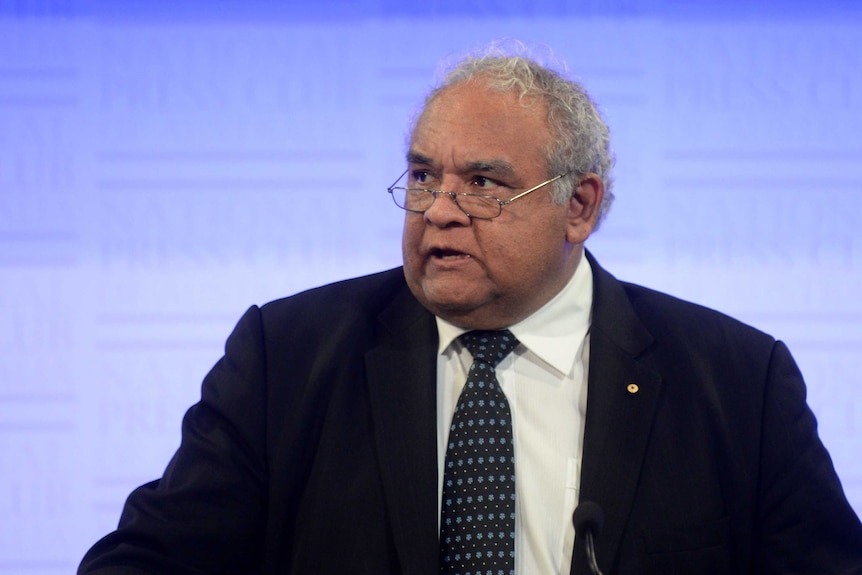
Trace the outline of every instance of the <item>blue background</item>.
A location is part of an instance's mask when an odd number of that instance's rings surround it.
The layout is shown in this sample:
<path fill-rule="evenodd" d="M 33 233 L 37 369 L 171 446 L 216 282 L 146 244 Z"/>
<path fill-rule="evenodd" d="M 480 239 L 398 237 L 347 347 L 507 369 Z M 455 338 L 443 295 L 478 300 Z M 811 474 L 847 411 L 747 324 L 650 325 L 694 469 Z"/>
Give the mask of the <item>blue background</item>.
<path fill-rule="evenodd" d="M 201 378 L 220 356 L 224 339 L 246 307 L 327 282 L 399 265 L 401 214 L 384 191 L 402 170 L 407 123 L 434 79 L 437 63 L 506 36 L 547 45 L 587 84 L 608 115 L 618 155 L 616 205 L 589 247 L 615 275 L 720 309 L 787 341 L 806 375 L 811 402 L 852 504 L 862 511 L 862 406 L 855 380 L 862 371 L 862 24 L 862 7 L 857 1 L 521 0 L 196 1 L 0 0 L 0 574 L 69 574 L 89 545 L 115 525 L 126 494 L 139 483 L 158 477 L 178 443 L 181 414 L 197 399 Z"/>

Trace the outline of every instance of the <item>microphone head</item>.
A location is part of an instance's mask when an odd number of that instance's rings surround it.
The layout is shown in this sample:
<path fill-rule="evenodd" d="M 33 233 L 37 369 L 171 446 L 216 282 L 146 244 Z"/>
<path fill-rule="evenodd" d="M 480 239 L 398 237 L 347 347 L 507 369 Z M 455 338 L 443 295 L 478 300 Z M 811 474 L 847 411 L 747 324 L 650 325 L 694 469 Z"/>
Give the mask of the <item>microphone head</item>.
<path fill-rule="evenodd" d="M 577 533 L 584 533 L 588 530 L 592 531 L 594 537 L 598 537 L 603 527 L 604 519 L 604 514 L 601 508 L 597 503 L 590 501 L 583 501 L 578 505 L 573 514 L 573 523 Z"/>

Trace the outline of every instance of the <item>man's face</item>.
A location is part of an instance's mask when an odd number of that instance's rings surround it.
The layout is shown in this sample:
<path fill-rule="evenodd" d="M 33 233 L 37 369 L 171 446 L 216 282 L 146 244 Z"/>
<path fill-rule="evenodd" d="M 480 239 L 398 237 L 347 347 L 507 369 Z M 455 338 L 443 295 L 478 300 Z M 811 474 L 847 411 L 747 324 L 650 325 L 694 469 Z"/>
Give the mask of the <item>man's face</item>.
<path fill-rule="evenodd" d="M 406 212 L 402 247 L 407 284 L 422 304 L 436 315 L 467 329 L 500 329 L 529 316 L 559 292 L 574 272 L 581 254 L 580 245 L 592 229 L 595 218 L 584 221 L 584 207 L 576 199 L 563 206 L 553 203 L 550 186 L 540 189 L 503 208 L 501 216 L 491 220 L 471 219 L 447 196 L 442 194 L 424 214 Z M 505 200 L 558 174 L 549 174 L 546 151 L 550 136 L 544 103 L 534 101 L 526 108 L 513 93 L 490 92 L 482 82 L 468 82 L 445 89 L 427 106 L 413 131 L 408 159 L 408 185 L 458 192 L 485 194 Z M 577 183 L 572 176 L 566 179 L 574 193 Z"/>

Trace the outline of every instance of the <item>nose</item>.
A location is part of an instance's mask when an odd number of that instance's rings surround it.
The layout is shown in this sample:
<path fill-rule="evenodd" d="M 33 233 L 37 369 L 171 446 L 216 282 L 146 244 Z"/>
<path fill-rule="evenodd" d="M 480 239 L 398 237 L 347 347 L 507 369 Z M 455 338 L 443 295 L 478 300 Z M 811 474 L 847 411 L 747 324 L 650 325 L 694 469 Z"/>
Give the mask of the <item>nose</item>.
<path fill-rule="evenodd" d="M 432 225 L 442 228 L 452 225 L 470 225 L 472 219 L 458 206 L 451 192 L 438 192 L 437 196 L 433 204 L 424 214 L 425 220 Z"/>

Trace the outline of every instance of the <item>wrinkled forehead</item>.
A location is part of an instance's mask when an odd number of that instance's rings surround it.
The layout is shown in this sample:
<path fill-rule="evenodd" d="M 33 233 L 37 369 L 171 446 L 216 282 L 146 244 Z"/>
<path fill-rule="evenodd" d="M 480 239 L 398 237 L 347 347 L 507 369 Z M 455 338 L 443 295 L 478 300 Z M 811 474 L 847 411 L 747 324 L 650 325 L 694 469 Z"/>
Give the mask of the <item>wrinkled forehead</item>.
<path fill-rule="evenodd" d="M 410 128 L 408 141 L 412 142 L 417 131 L 424 122 L 433 117 L 435 112 L 441 108 L 462 107 L 465 114 L 475 111 L 483 111 L 492 104 L 504 102 L 510 107 L 526 110 L 533 110 L 547 117 L 547 108 L 544 98 L 540 95 L 524 93 L 516 87 L 495 82 L 491 79 L 482 76 L 478 76 L 473 78 L 437 88 L 428 95 L 419 113 L 415 116 Z M 550 136 L 550 125 L 547 132 Z"/>
<path fill-rule="evenodd" d="M 429 101 L 413 129 L 407 148 L 408 163 L 426 165 L 435 169 L 462 169 L 466 166 L 488 166 L 505 163 L 510 166 L 509 172 L 528 179 L 522 182 L 512 181 L 508 183 L 521 185 L 550 172 L 549 149 L 552 142 L 545 109 L 541 102 L 523 102 L 516 91 L 489 90 L 485 85 L 466 82 L 445 88 Z M 420 163 L 410 158 L 424 158 Z"/>

